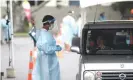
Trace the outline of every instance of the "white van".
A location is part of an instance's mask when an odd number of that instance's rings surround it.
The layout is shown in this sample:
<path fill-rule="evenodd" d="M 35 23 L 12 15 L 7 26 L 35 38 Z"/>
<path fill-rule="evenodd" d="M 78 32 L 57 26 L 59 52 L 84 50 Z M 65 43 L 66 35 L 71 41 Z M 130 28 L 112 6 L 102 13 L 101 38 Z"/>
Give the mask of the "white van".
<path fill-rule="evenodd" d="M 75 52 L 81 55 L 79 62 L 79 70 L 76 77 L 76 80 L 133 80 L 133 21 L 104 21 L 102 22 L 94 22 L 96 23 L 91 22 L 87 23 L 82 30 L 82 34 L 81 38 L 73 38 L 71 50 L 73 52 Z M 99 36 L 101 37 L 103 38 L 99 38 Z"/>

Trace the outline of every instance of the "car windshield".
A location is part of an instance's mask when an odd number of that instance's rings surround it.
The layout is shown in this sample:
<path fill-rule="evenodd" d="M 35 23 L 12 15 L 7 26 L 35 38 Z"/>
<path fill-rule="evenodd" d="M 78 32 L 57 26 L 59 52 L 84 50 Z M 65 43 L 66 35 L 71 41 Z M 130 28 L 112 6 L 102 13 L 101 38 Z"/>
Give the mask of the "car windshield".
<path fill-rule="evenodd" d="M 124 55 L 129 54 L 133 54 L 132 52 L 133 50 L 133 29 L 113 29 L 109 30 L 111 29 L 98 30 L 94 29 L 96 30 L 88 30 L 87 34 L 86 43 L 86 53 L 89 54 L 112 54 L 117 55 L 122 54 Z"/>

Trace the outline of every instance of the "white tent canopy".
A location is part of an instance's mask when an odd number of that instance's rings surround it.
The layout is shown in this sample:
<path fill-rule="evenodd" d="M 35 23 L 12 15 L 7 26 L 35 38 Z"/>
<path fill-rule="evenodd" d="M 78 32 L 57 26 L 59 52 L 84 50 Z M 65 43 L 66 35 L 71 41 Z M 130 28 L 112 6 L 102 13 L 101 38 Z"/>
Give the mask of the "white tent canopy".
<path fill-rule="evenodd" d="M 80 6 L 81 8 L 85 8 L 91 6 L 99 4 L 111 3 L 116 2 L 129 1 L 133 1 L 133 0 L 80 0 Z"/>

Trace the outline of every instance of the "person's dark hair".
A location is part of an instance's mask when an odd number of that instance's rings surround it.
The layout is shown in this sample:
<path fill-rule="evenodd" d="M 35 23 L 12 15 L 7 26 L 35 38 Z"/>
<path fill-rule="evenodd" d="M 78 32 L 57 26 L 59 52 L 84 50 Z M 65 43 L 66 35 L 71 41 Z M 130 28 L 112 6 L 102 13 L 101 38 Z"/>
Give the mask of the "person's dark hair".
<path fill-rule="evenodd" d="M 69 12 L 68 10 L 68 13 L 72 13 L 71 9 Z"/>
<path fill-rule="evenodd" d="M 54 17 L 50 15 L 46 15 L 46 17 L 45 15 L 42 21 L 43 25 L 49 25 L 54 23 L 55 19 Z"/>
<path fill-rule="evenodd" d="M 68 13 L 72 13 L 71 14 L 75 12 L 71 10 L 69 10 Z"/>
<path fill-rule="evenodd" d="M 80 19 L 81 15 L 81 14 L 79 14 L 78 16 Z"/>
<path fill-rule="evenodd" d="M 105 12 L 103 12 L 99 15 L 103 17 L 104 15 L 105 17 Z"/>

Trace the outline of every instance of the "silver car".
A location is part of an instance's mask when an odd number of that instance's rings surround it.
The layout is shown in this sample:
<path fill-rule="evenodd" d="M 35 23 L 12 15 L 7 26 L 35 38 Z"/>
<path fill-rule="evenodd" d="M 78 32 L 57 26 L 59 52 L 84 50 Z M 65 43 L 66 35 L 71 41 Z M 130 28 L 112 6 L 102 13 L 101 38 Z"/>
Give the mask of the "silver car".
<path fill-rule="evenodd" d="M 81 55 L 79 61 L 79 70 L 76 76 L 76 80 L 133 80 L 133 21 L 106 21 L 102 22 L 97 22 L 94 24 L 90 22 L 86 24 L 82 30 L 82 35 L 79 39 L 78 37 L 73 38 L 71 50 L 73 52 L 75 52 Z"/>

